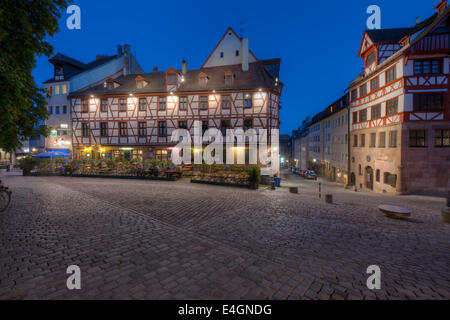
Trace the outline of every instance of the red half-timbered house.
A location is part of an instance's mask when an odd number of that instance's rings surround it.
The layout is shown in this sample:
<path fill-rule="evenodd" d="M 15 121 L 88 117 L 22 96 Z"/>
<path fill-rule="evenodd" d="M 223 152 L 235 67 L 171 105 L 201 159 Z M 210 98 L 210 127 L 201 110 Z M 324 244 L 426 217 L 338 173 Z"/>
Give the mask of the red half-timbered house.
<path fill-rule="evenodd" d="M 70 97 L 74 132 L 73 143 L 75 154 L 79 157 L 92 157 L 94 152 L 105 158 L 123 157 L 145 159 L 168 159 L 175 143 L 171 142 L 172 131 L 179 128 L 188 130 L 194 136 L 194 121 L 201 121 L 203 129 L 216 128 L 220 130 L 238 128 L 279 129 L 280 96 L 282 91 L 282 84 L 279 79 L 280 59 L 258 60 L 248 47 L 248 39 L 241 39 L 230 27 L 201 68 L 196 70 L 188 70 L 187 63 L 183 61 L 181 69 L 170 68 L 165 71 L 159 71 L 155 68 L 153 73 L 131 74 L 113 79 L 106 79 L 102 85 L 73 93 Z"/>
<path fill-rule="evenodd" d="M 350 181 L 358 187 L 385 193 L 444 193 L 450 186 L 450 105 L 449 101 L 450 29 L 449 9 L 446 1 L 441 1 L 436 8 L 436 14 L 411 28 L 372 30 L 364 32 L 359 54 L 365 64 L 363 73 L 350 84 L 351 114 L 351 177 Z"/>

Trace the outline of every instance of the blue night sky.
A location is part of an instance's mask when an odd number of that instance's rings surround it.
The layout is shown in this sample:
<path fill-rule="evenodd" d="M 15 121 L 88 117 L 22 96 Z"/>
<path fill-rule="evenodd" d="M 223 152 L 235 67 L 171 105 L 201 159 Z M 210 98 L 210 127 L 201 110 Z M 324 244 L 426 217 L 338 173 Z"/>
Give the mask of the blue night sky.
<path fill-rule="evenodd" d="M 357 55 L 367 18 L 366 8 L 373 4 L 380 6 L 382 15 L 382 28 L 407 27 L 413 26 L 418 15 L 423 20 L 434 13 L 433 7 L 440 1 L 411 0 L 407 2 L 403 0 L 299 1 L 275 1 L 251 0 L 203 1 L 95 0 L 75 0 L 74 4 L 80 6 L 82 14 L 81 30 L 68 30 L 66 26 L 67 13 L 60 20 L 60 31 L 50 42 L 57 52 L 63 53 L 83 62 L 90 62 L 99 54 L 116 54 L 117 44 L 130 44 L 144 70 L 149 73 L 155 65 L 162 71 L 170 67 L 181 68 L 181 61 L 186 58 L 189 69 L 198 69 L 213 49 L 229 25 L 239 34 L 243 25 L 244 36 L 250 38 L 250 48 L 259 59 L 282 58 L 280 79 L 284 82 L 285 88 L 282 96 L 281 133 L 289 133 L 298 127 L 306 116 L 318 113 L 342 95 L 348 84 L 362 69 L 362 61 Z M 39 57 L 37 67 L 33 74 L 38 85 L 52 76 L 53 70 L 47 57 Z"/>

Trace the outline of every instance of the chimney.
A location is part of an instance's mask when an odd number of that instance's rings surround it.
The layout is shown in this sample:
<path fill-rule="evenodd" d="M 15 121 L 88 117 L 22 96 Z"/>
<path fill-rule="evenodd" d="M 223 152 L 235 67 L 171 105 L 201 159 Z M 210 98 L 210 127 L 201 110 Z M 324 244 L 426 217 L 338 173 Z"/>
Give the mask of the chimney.
<path fill-rule="evenodd" d="M 187 64 L 186 60 L 183 60 L 182 65 L 182 74 L 185 75 L 187 74 Z"/>
<path fill-rule="evenodd" d="M 245 38 L 241 40 L 241 49 L 242 65 L 242 69 L 245 73 L 246 72 L 249 70 L 249 42 L 248 38 Z"/>
<path fill-rule="evenodd" d="M 129 74 L 130 72 L 130 55 L 131 57 L 130 49 L 130 45 L 126 44 L 124 46 L 124 53 L 123 62 L 124 60 L 123 69 L 123 75 L 125 76 Z"/>
<path fill-rule="evenodd" d="M 156 73 L 158 72 L 158 68 L 159 67 L 155 66 L 153 67 L 153 71 L 151 72 Z"/>
<path fill-rule="evenodd" d="M 447 0 L 443 0 L 439 2 L 439 4 L 433 9 L 437 10 L 439 15 L 442 14 L 447 7 Z"/>
<path fill-rule="evenodd" d="M 123 54 L 123 50 L 121 45 L 118 45 L 117 50 L 117 52 L 118 56 L 122 56 Z"/>

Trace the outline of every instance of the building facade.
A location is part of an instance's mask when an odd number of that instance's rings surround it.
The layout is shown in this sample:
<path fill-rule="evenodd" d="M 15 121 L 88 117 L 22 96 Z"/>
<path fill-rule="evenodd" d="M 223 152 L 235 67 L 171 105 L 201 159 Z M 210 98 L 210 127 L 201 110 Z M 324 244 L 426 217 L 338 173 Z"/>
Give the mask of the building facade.
<path fill-rule="evenodd" d="M 70 96 L 72 115 L 74 152 L 78 158 L 98 158 L 153 159 L 166 160 L 170 159 L 173 148 L 177 143 L 171 141 L 172 132 L 176 129 L 187 129 L 194 136 L 194 121 L 201 122 L 203 131 L 214 128 L 226 133 L 227 129 L 241 128 L 246 129 L 279 129 L 280 96 L 282 91 L 282 84 L 279 79 L 280 59 L 258 60 L 248 47 L 248 39 L 242 39 L 230 28 L 226 32 L 214 50 L 199 70 L 188 70 L 187 64 L 184 60 L 180 69 L 170 68 L 165 71 L 155 70 L 151 73 L 137 73 L 115 78 L 108 78 L 100 85 L 75 92 Z"/>
<path fill-rule="evenodd" d="M 125 75 L 129 72 L 142 72 L 142 70 L 131 52 L 130 46 L 126 44 L 123 48 L 119 45 L 117 54 L 112 56 L 98 55 L 94 61 L 86 64 L 59 53 L 49 60 L 54 66 L 54 76 L 43 84 L 48 91 L 47 108 L 49 116 L 45 122 L 50 132 L 49 136 L 44 138 L 44 151 L 56 150 L 61 152 L 72 153 L 72 126 L 70 106 L 68 98 L 70 93 L 90 86 L 99 84 L 107 78 L 116 78 L 120 76 Z"/>
<path fill-rule="evenodd" d="M 349 148 L 348 142 L 349 122 L 349 97 L 347 93 L 341 98 L 326 109 L 327 116 L 323 119 L 324 133 L 323 139 L 324 143 L 324 175 L 328 180 L 346 185 L 348 184 L 349 178 L 348 172 Z"/>
<path fill-rule="evenodd" d="M 445 193 L 450 187 L 450 119 L 449 99 L 450 31 L 449 9 L 446 1 L 441 1 L 436 8 L 438 12 L 428 19 L 410 28 L 374 30 L 364 32 L 359 55 L 364 60 L 365 66 L 363 74 L 353 81 L 350 86 L 351 112 L 350 136 L 351 141 L 350 182 L 359 188 L 385 193 Z"/>

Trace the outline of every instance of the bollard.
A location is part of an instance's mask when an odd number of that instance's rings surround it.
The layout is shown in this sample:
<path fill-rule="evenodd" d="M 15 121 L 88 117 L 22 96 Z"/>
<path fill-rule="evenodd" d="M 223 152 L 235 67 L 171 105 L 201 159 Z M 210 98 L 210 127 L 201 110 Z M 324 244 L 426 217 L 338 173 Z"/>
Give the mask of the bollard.
<path fill-rule="evenodd" d="M 447 199 L 447 207 L 443 208 L 441 212 L 442 216 L 442 221 L 445 223 L 450 224 L 450 190 Z"/>
<path fill-rule="evenodd" d="M 447 207 L 450 208 L 450 190 L 448 191 L 447 200 Z"/>
<path fill-rule="evenodd" d="M 321 183 L 319 183 L 319 197 L 321 200 Z"/>
<path fill-rule="evenodd" d="M 325 197 L 325 199 L 326 203 L 331 204 L 333 204 L 333 196 L 331 194 L 327 194 Z"/>
<path fill-rule="evenodd" d="M 272 181 L 271 186 L 271 190 L 276 190 L 275 183 L 276 182 Z"/>

